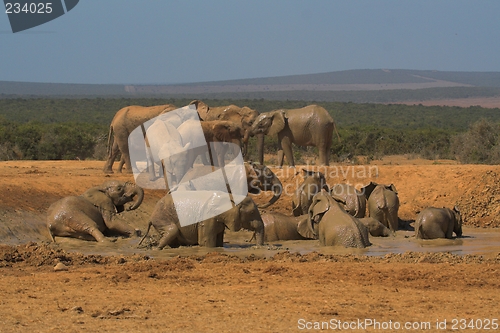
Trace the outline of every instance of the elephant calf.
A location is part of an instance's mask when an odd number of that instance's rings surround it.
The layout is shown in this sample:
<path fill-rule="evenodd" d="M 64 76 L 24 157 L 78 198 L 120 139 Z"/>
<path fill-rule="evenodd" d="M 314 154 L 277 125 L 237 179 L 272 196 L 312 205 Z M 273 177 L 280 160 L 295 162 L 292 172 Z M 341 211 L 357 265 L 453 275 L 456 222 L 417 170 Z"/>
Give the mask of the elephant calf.
<path fill-rule="evenodd" d="M 49 208 L 47 212 L 47 225 L 49 233 L 53 242 L 55 242 L 54 236 L 71 237 L 88 240 L 95 240 L 99 242 L 108 241 L 103 232 L 108 231 L 129 236 L 134 235 L 140 235 L 140 230 L 134 228 L 116 218 L 116 215 L 124 211 L 124 204 L 133 201 L 135 196 L 138 196 L 133 203 L 127 210 L 134 210 L 140 206 L 144 197 L 144 192 L 142 188 L 130 182 L 123 182 L 115 180 L 104 182 L 101 186 L 93 187 L 80 196 L 71 196 L 63 198 L 53 203 Z"/>
<path fill-rule="evenodd" d="M 352 185 L 344 183 L 340 184 L 336 184 L 331 188 L 330 192 L 333 198 L 337 201 L 343 204 L 346 211 L 351 215 L 358 218 L 362 218 L 365 217 L 366 207 L 366 197 Z"/>
<path fill-rule="evenodd" d="M 347 213 L 341 205 L 331 197 L 330 193 L 322 189 L 321 192 L 315 195 L 309 209 L 307 229 L 303 231 L 304 225 L 299 229 L 299 232 L 311 238 L 318 238 L 321 246 L 334 246 L 338 245 L 346 247 L 363 248 L 371 245 L 368 234 L 368 229 L 356 218 Z"/>
<path fill-rule="evenodd" d="M 311 203 L 314 195 L 321 191 L 321 189 L 329 190 L 326 181 L 324 174 L 320 172 L 311 171 L 304 169 L 302 169 L 304 180 L 301 185 L 297 189 L 292 198 L 292 212 L 294 216 L 299 216 L 308 213 L 308 210 Z"/>
<path fill-rule="evenodd" d="M 374 182 L 371 182 L 360 190 L 366 195 L 369 216 L 379 221 L 395 233 L 398 229 L 399 219 L 398 220 L 399 202 L 398 193 L 395 186 L 393 184 L 389 185 L 378 184 Z"/>
<path fill-rule="evenodd" d="M 446 208 L 442 208 L 428 207 L 419 213 L 415 222 L 415 237 L 419 239 L 425 239 L 446 238 L 451 239 L 454 231 L 457 237 L 462 237 L 462 221 L 461 214 L 456 206 L 452 209 Z"/>
<path fill-rule="evenodd" d="M 299 230 L 304 230 L 308 222 L 308 215 L 306 214 L 296 217 L 289 216 L 279 213 L 269 213 L 261 215 L 264 223 L 264 240 L 267 242 L 282 240 L 299 240 L 312 239 L 307 237 L 307 235 L 301 235 Z"/>
<path fill-rule="evenodd" d="M 378 237 L 386 237 L 392 235 L 394 235 L 389 228 L 388 228 L 379 221 L 373 218 L 369 217 L 367 218 L 359 218 L 359 221 L 368 228 L 368 230 L 371 236 Z"/>

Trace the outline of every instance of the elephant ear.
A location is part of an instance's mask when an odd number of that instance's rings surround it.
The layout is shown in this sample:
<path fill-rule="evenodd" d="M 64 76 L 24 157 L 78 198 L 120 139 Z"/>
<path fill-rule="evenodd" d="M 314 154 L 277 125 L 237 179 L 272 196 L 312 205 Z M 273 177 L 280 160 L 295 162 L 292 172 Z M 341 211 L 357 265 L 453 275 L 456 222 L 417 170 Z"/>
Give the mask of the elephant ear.
<path fill-rule="evenodd" d="M 389 186 L 386 186 L 386 188 L 392 191 L 397 194 L 398 194 L 398 192 L 394 184 L 390 184 Z"/>
<path fill-rule="evenodd" d="M 199 116 L 201 120 L 205 120 L 206 119 L 210 109 L 208 108 L 210 107 L 203 102 L 199 100 L 194 100 L 190 102 L 189 105 L 195 105 L 196 108 Z"/>
<path fill-rule="evenodd" d="M 313 223 L 311 219 L 309 218 L 304 218 L 299 221 L 299 222 L 297 226 L 297 231 L 302 237 L 310 239 L 314 239 L 318 237 L 317 236 L 314 231 L 312 224 Z"/>
<path fill-rule="evenodd" d="M 270 115 L 272 118 L 272 123 L 268 130 L 267 135 L 272 136 L 274 136 L 284 129 L 285 125 L 285 113 L 282 109 L 278 111 L 273 111 Z"/>
<path fill-rule="evenodd" d="M 367 199 L 368 199 L 373 191 L 378 185 L 378 184 L 374 182 L 371 182 L 367 185 L 366 185 L 360 189 L 362 195 L 363 193 Z"/>

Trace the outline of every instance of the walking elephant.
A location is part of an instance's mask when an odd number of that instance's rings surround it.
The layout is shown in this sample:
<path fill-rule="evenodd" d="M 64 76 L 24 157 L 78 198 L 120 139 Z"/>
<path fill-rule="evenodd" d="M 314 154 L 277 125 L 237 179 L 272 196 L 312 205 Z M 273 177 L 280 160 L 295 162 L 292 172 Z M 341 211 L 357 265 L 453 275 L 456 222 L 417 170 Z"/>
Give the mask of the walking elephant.
<path fill-rule="evenodd" d="M 310 105 L 299 109 L 277 110 L 260 114 L 255 120 L 251 129 L 251 135 L 257 135 L 262 134 L 272 136 L 277 135 L 279 148 L 278 153 L 278 166 L 282 168 L 285 155 L 290 166 L 295 166 L 292 149 L 292 143 L 301 146 L 314 146 L 318 148 L 319 156 L 319 165 L 329 165 L 330 149 L 332 142 L 333 131 L 336 130 L 334 120 L 324 108 L 316 105 Z M 259 140 L 258 146 L 259 162 L 264 165 L 264 157 L 263 140 Z"/>
<path fill-rule="evenodd" d="M 398 229 L 398 218 L 399 202 L 398 193 L 394 184 L 386 185 L 379 184 L 371 182 L 360 190 L 366 196 L 369 216 L 379 221 L 395 233 Z"/>
<path fill-rule="evenodd" d="M 217 120 L 231 121 L 237 123 L 241 127 L 243 132 L 242 137 L 243 148 L 242 152 L 243 156 L 247 156 L 248 147 L 248 143 L 251 127 L 253 123 L 259 114 L 257 111 L 245 106 L 243 107 L 239 107 L 235 105 L 222 106 L 214 107 L 210 107 L 202 101 L 194 100 L 190 104 L 195 105 L 200 117 L 203 121 L 219 121 Z M 263 141 L 263 135 L 260 136 Z"/>
<path fill-rule="evenodd" d="M 347 213 L 341 205 L 333 199 L 329 192 L 323 189 L 314 196 L 308 214 L 308 221 L 307 225 L 301 225 L 298 232 L 310 238 L 318 238 L 321 246 L 339 246 L 359 248 L 364 248 L 371 245 L 369 241 L 368 230 L 358 219 Z"/>
<path fill-rule="evenodd" d="M 90 189 L 80 196 L 69 196 L 61 199 L 55 202 L 48 208 L 47 215 L 47 225 L 52 241 L 55 242 L 54 236 L 67 237 L 72 237 L 87 240 L 95 240 L 99 242 L 104 242 L 108 240 L 103 233 L 107 232 L 116 233 L 129 236 L 134 235 L 139 235 L 140 231 L 130 226 L 125 222 L 120 220 L 120 213 L 138 208 L 142 203 L 144 196 L 144 192 L 141 187 L 129 182 L 123 182 L 115 180 L 111 180 Z M 126 209 L 124 205 L 129 202 L 133 203 Z"/>
<path fill-rule="evenodd" d="M 460 212 L 456 206 L 452 209 L 446 208 L 442 208 L 428 207 L 419 213 L 415 222 L 415 237 L 419 239 L 452 238 L 454 232 L 458 238 L 462 236 L 462 220 Z"/>
<path fill-rule="evenodd" d="M 343 183 L 344 184 L 336 184 L 331 188 L 330 192 L 333 198 L 337 201 L 343 204 L 346 211 L 351 215 L 358 218 L 362 218 L 365 216 L 366 208 L 366 197 L 352 185 Z"/>
<path fill-rule="evenodd" d="M 196 245 L 208 247 L 222 247 L 224 231 L 227 227 L 231 231 L 238 231 L 243 228 L 255 231 L 257 244 L 262 245 L 264 241 L 264 227 L 262 219 L 256 205 L 250 197 L 244 197 L 241 202 L 233 207 L 229 201 L 227 193 L 212 191 L 176 191 L 168 194 L 158 201 L 151 216 L 147 231 L 141 242 L 148 234 L 152 225 L 161 236 L 158 245 L 159 250 L 167 246 L 174 247 Z M 186 223 L 182 221 L 200 221 L 195 223 Z M 205 220 L 204 216 L 213 216 Z"/>
<path fill-rule="evenodd" d="M 296 190 L 292 198 L 292 212 L 293 216 L 299 216 L 308 213 L 309 207 L 315 194 L 319 193 L 322 189 L 329 190 L 325 177 L 323 173 L 317 171 L 313 171 L 302 169 L 304 180 L 300 186 Z"/>
<path fill-rule="evenodd" d="M 139 106 L 128 106 L 121 109 L 116 113 L 110 125 L 108 137 L 108 143 L 107 147 L 108 151 L 108 157 L 103 169 L 104 173 L 110 174 L 113 173 L 113 165 L 117 155 L 121 152 L 121 160 L 118 168 L 118 172 L 122 172 L 123 163 L 125 164 L 127 173 L 132 173 L 132 168 L 129 151 L 129 136 L 133 130 L 145 122 L 163 113 L 176 109 L 174 105 L 168 104 L 160 105 L 147 107 Z"/>
<path fill-rule="evenodd" d="M 274 194 L 270 201 L 264 204 L 258 205 L 258 208 L 266 208 L 275 203 L 280 197 L 283 189 L 282 184 L 278 177 L 266 166 L 251 163 L 244 163 L 243 169 L 238 166 L 229 165 L 224 167 L 225 173 L 232 192 L 236 194 L 247 195 L 248 193 L 257 195 L 262 191 L 273 191 Z M 227 191 L 225 180 L 220 172 L 216 171 L 210 166 L 196 166 L 188 171 L 181 180 L 179 184 L 185 184 L 190 181 L 191 190 L 212 190 Z M 241 189 L 241 184 L 246 184 L 246 193 L 242 193 Z"/>
<path fill-rule="evenodd" d="M 281 240 L 297 240 L 314 239 L 306 237 L 311 234 L 301 235 L 299 231 L 307 230 L 308 215 L 306 214 L 295 217 L 286 215 L 279 213 L 267 213 L 262 215 L 262 219 L 264 223 L 264 242 L 271 242 Z"/>

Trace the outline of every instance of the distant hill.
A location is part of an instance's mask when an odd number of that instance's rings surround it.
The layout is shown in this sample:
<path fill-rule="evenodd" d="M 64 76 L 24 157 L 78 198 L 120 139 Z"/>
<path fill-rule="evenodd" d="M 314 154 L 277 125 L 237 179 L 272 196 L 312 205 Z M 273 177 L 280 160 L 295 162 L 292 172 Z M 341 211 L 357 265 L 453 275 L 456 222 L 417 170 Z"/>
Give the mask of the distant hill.
<path fill-rule="evenodd" d="M 379 102 L 395 102 L 409 100 L 422 100 L 446 98 L 489 97 L 500 95 L 500 72 L 451 72 L 423 70 L 364 69 L 366 70 L 352 70 L 313 74 L 207 82 L 195 82 L 187 84 L 157 85 L 117 85 L 34 83 L 0 81 L 0 98 L 21 97 L 25 98 L 46 96 L 57 97 L 153 97 L 243 99 L 300 100 L 325 101 Z"/>

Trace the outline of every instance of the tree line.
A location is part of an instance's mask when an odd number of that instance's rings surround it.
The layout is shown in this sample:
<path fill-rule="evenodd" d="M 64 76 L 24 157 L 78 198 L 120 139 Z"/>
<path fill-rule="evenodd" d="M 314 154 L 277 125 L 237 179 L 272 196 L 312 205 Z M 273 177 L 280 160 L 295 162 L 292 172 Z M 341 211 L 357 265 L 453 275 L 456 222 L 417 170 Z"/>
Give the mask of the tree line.
<path fill-rule="evenodd" d="M 397 154 L 412 154 L 431 159 L 438 158 L 457 159 L 464 163 L 498 163 L 500 159 L 500 124 L 500 110 L 477 107 L 462 108 L 458 107 L 363 103 L 318 103 L 326 108 L 335 119 L 341 138 L 339 143 L 334 135 L 332 146 L 332 157 L 337 161 L 343 161 L 359 155 L 375 158 Z M 111 99 L 0 99 L 0 160 L 28 159 L 32 160 L 85 159 L 106 159 L 106 147 L 109 125 L 114 114 L 121 108 L 128 105 L 144 105 L 173 104 L 179 106 L 187 105 L 191 100 L 185 99 L 127 99 L 123 98 Z M 272 101 L 257 99 L 240 101 L 226 100 L 204 100 L 207 104 L 215 106 L 232 104 L 248 106 L 262 112 L 283 108 L 298 108 L 315 102 L 293 101 Z M 278 148 L 276 138 L 267 137 L 265 146 L 268 153 L 275 153 Z M 315 152 L 315 148 L 297 148 L 295 153 L 298 160 Z M 249 150 L 250 158 L 257 159 L 255 148 Z"/>

